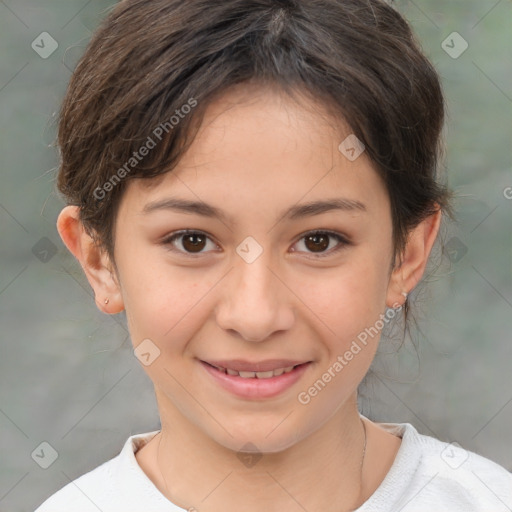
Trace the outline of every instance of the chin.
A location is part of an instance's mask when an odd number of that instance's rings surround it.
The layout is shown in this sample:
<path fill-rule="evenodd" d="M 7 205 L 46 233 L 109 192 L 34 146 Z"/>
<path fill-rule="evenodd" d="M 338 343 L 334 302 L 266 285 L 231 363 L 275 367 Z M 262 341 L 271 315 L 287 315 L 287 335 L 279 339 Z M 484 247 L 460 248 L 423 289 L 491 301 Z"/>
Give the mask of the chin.
<path fill-rule="evenodd" d="M 276 420 L 258 421 L 251 419 L 239 422 L 236 426 L 225 424 L 226 428 L 231 435 L 222 429 L 214 435 L 210 435 L 217 443 L 233 451 L 237 452 L 244 451 L 260 453 L 279 453 L 291 447 L 301 439 L 297 437 L 297 428 L 292 428 L 292 423 L 285 424 L 288 420 L 282 421 L 287 416 L 285 415 Z"/>

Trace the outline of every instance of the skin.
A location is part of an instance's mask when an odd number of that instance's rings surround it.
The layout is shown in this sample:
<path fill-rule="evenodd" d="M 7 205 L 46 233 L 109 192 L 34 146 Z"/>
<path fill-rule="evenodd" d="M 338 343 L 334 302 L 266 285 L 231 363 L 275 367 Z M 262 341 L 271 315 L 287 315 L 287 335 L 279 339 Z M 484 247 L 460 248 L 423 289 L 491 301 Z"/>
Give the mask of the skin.
<path fill-rule="evenodd" d="M 396 456 L 401 440 L 367 420 L 367 449 L 361 474 L 364 432 L 357 408 L 357 388 L 372 363 L 381 334 L 369 339 L 367 345 L 307 404 L 298 403 L 297 394 L 308 390 L 366 328 L 374 325 L 386 308 L 404 304 L 403 292 L 410 292 L 421 279 L 441 222 L 440 210 L 412 230 L 400 265 L 390 271 L 392 259 L 392 222 L 387 190 L 364 152 L 352 163 L 337 148 L 351 131 L 342 121 L 329 118 L 320 105 L 305 97 L 300 105 L 279 92 L 240 86 L 210 105 L 198 136 L 176 169 L 151 182 L 130 179 L 120 205 L 115 233 L 116 272 L 106 254 L 94 246 L 79 220 L 76 206 L 64 207 L 56 225 L 65 244 L 80 262 L 95 293 L 97 306 L 110 315 L 125 310 L 134 347 L 149 338 L 161 352 L 149 366 L 141 365 L 154 384 L 163 430 L 135 454 L 139 465 L 165 496 L 183 509 L 194 507 L 199 511 L 348 511 L 362 505 L 381 483 Z M 253 361 L 274 358 L 290 358 L 313 362 L 298 382 L 277 397 L 260 400 L 241 399 L 220 388 L 197 360 L 241 358 Z M 291 221 L 280 218 L 280 211 L 299 203 L 337 197 L 363 201 L 368 211 L 332 211 Z M 146 203 L 171 197 L 205 201 L 232 216 L 231 222 L 168 210 L 141 213 Z M 162 240 L 171 233 L 184 229 L 200 230 L 210 237 L 199 249 L 200 257 L 188 257 L 183 237 L 165 245 Z M 308 244 L 304 236 L 312 230 L 331 230 L 344 235 L 352 242 L 333 253 L 339 242 L 332 237 L 328 248 Z M 235 249 L 249 235 L 263 248 L 263 253 L 249 265 Z M 249 441 L 255 445 L 263 457 L 250 468 L 242 464 L 236 453 Z"/>

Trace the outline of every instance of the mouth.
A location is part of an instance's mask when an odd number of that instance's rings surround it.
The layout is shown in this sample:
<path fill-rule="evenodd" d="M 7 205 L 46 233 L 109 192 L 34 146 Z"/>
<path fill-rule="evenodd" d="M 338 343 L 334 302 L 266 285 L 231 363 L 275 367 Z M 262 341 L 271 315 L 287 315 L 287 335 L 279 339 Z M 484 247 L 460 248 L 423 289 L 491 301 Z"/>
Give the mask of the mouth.
<path fill-rule="evenodd" d="M 242 398 L 251 399 L 261 399 L 274 397 L 283 393 L 294 385 L 303 375 L 313 361 L 302 362 L 285 360 L 275 360 L 258 363 L 250 363 L 242 361 L 211 362 L 199 360 L 202 366 L 217 385 L 235 395 Z"/>

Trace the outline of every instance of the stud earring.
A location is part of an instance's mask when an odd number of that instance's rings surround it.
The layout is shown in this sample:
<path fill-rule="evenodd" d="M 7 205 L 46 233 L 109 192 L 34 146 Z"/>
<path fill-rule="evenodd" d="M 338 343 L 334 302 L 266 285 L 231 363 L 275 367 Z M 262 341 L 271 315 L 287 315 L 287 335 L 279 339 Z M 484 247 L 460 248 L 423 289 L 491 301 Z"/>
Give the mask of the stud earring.
<path fill-rule="evenodd" d="M 109 299 L 107 297 L 104 301 L 105 304 L 108 304 L 109 303 Z"/>

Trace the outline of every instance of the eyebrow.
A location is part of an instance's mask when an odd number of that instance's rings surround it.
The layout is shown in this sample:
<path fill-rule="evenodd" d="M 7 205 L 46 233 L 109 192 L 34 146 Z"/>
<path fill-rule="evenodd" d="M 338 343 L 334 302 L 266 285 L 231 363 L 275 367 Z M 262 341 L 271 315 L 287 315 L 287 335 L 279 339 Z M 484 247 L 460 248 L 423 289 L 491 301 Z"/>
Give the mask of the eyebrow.
<path fill-rule="evenodd" d="M 332 198 L 334 199 L 319 200 L 293 206 L 281 213 L 281 219 L 295 220 L 301 218 L 313 216 L 334 210 L 352 212 L 356 211 L 363 212 L 367 212 L 366 206 L 361 201 L 344 198 Z M 233 220 L 231 216 L 214 206 L 201 201 L 194 201 L 178 198 L 167 198 L 147 203 L 143 208 L 142 213 L 147 214 L 154 211 L 161 210 L 170 210 L 213 218 L 216 218 L 225 222 L 229 222 Z"/>

